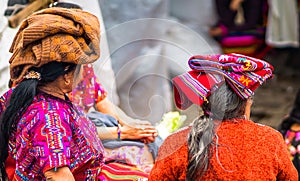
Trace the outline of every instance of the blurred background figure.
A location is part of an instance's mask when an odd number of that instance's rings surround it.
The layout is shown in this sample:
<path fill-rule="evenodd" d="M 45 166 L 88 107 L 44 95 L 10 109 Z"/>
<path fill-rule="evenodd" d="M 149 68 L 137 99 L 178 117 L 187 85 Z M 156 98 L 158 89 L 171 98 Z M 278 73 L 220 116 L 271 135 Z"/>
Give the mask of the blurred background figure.
<path fill-rule="evenodd" d="M 300 89 L 299 89 L 295 99 L 293 107 L 290 113 L 282 122 L 279 128 L 279 130 L 282 134 L 283 135 L 289 151 L 290 157 L 292 161 L 298 172 L 298 179 L 300 179 L 300 128 Z"/>
<path fill-rule="evenodd" d="M 227 35 L 229 32 L 238 31 L 252 30 L 257 28 L 258 26 L 262 26 L 263 15 L 261 14 L 263 13 L 262 9 L 264 0 L 258 0 L 254 1 L 248 0 L 215 0 L 218 17 L 218 21 L 216 26 L 211 28 L 209 32 L 214 37 L 218 36 Z"/>
<path fill-rule="evenodd" d="M 281 48 L 288 47 L 299 47 L 299 17 L 298 2 L 295 0 L 289 0 L 285 1 L 277 0 L 268 0 L 268 7 L 269 7 L 267 24 L 266 41 L 267 44 L 273 47 Z"/>
<path fill-rule="evenodd" d="M 300 73 L 299 71 L 293 71 L 293 69 L 300 69 L 299 59 L 298 58 L 300 54 L 299 41 L 299 1 L 293 0 L 282 1 L 278 0 L 268 0 L 268 6 L 269 6 L 267 23 L 266 30 L 266 44 L 274 49 L 268 54 L 270 59 L 274 62 L 274 66 L 277 67 L 276 73 L 282 76 L 293 76 Z"/>
<path fill-rule="evenodd" d="M 261 58 L 266 54 L 267 48 L 265 44 L 265 27 L 267 12 L 267 4 L 266 0 L 258 0 L 254 1 L 248 0 L 215 0 L 216 9 L 218 17 L 218 20 L 216 24 L 209 29 L 209 34 L 214 37 L 219 41 L 221 46 L 224 53 L 239 53 L 254 57 Z"/>

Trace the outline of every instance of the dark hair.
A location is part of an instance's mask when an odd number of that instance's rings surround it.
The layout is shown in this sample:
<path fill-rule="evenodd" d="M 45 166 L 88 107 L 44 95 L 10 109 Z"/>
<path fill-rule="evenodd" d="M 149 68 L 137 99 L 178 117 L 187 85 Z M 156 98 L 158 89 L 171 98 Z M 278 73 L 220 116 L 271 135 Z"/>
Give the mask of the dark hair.
<path fill-rule="evenodd" d="M 5 162 L 8 156 L 8 146 L 9 138 L 12 132 L 15 131 L 20 117 L 29 106 L 32 102 L 34 97 L 36 94 L 38 86 L 46 84 L 55 81 L 59 76 L 63 75 L 72 71 L 76 68 L 76 64 L 56 62 L 56 61 L 44 65 L 39 68 L 33 68 L 29 69 L 37 72 L 41 74 L 41 80 L 35 79 L 25 79 L 17 85 L 10 96 L 9 100 L 6 104 L 6 109 L 2 114 L 0 118 L 0 155 L 2 179 L 4 180 L 8 177 L 5 169 Z"/>
<path fill-rule="evenodd" d="M 205 114 L 195 120 L 189 133 L 188 140 L 188 165 L 187 169 L 186 180 L 192 181 L 202 177 L 207 170 L 209 166 L 209 161 L 213 153 L 213 146 L 215 146 L 217 150 L 218 143 L 218 139 L 215 133 L 215 127 L 214 120 L 218 120 L 222 121 L 237 118 L 243 115 L 245 110 L 246 100 L 242 100 L 238 95 L 231 90 L 225 82 L 222 86 L 214 92 L 208 97 L 208 103 L 203 103 L 202 108 L 204 113 Z M 216 143 L 213 142 L 215 136 L 216 138 Z"/>
<path fill-rule="evenodd" d="M 55 3 L 51 3 L 49 6 L 50 8 L 55 7 L 60 7 L 62 8 L 73 9 L 71 8 L 76 9 L 82 9 L 82 7 L 76 4 L 67 2 L 53 2 Z"/>

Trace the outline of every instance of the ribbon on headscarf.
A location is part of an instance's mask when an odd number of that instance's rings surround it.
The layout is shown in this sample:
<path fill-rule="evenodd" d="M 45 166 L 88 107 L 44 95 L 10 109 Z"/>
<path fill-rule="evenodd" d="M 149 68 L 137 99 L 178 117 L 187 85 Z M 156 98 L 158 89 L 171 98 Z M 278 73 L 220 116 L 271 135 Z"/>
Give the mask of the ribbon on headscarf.
<path fill-rule="evenodd" d="M 89 13 L 79 9 L 55 8 L 48 8 L 33 14 L 23 21 L 14 39 L 10 50 L 13 54 L 10 60 L 10 72 L 12 81 L 20 81 L 26 73 L 31 67 L 39 67 L 52 61 L 65 62 L 77 64 L 85 64 L 94 62 L 100 57 L 100 25 L 97 17 Z"/>
<path fill-rule="evenodd" d="M 192 70 L 188 72 L 178 76 L 173 79 L 175 102 L 178 108 L 185 109 L 194 103 L 201 106 L 210 94 L 226 81 L 238 96 L 243 99 L 247 99 L 254 94 L 254 91 L 266 80 L 272 77 L 273 66 L 266 62 L 266 61 L 243 55 L 242 54 L 234 54 L 212 55 L 203 56 L 199 55 L 191 57 L 188 62 L 189 65 Z"/>

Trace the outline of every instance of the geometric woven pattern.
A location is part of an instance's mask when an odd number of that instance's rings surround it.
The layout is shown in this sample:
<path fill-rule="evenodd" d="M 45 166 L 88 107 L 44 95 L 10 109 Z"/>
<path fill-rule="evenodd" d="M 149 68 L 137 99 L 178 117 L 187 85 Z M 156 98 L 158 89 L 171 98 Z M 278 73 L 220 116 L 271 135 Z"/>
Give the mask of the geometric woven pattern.
<path fill-rule="evenodd" d="M 204 101 L 207 101 L 207 97 L 222 84 L 226 81 L 227 83 L 238 96 L 244 100 L 254 95 L 254 91 L 266 80 L 272 77 L 273 66 L 262 60 L 247 56 L 231 53 L 233 54 L 215 55 L 207 55 L 203 56 L 199 55 L 191 57 L 188 63 L 191 69 L 191 71 L 178 76 L 173 79 L 174 91 L 176 106 L 181 109 L 185 109 L 193 103 L 201 106 Z"/>

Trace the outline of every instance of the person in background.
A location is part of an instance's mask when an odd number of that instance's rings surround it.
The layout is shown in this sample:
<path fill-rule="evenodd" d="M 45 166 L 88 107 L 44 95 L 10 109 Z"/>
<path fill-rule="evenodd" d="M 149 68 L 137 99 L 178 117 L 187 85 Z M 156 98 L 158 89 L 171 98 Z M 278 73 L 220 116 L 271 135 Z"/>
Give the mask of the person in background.
<path fill-rule="evenodd" d="M 79 9 L 49 8 L 35 13 L 22 22 L 10 50 L 13 54 L 10 60 L 10 68 L 11 80 L 16 86 L 0 97 L 0 145 L 1 175 L 3 180 L 113 180 L 119 178 L 126 180 L 139 180 L 147 178 L 147 174 L 135 167 L 118 163 L 105 163 L 104 149 L 94 124 L 88 119 L 85 114 L 72 103 L 67 95 L 81 79 L 82 71 L 82 64 L 87 64 L 96 61 L 100 55 L 100 35 L 99 22 L 96 16 Z"/>
<path fill-rule="evenodd" d="M 214 37 L 223 36 L 227 35 L 230 32 L 235 31 L 239 31 L 252 30 L 256 28 L 260 25 L 262 25 L 262 12 L 263 4 L 264 0 L 254 0 L 256 1 L 248 0 L 216 0 L 215 3 L 218 16 L 218 22 L 216 26 L 212 27 L 209 31 L 210 35 Z M 236 23 L 235 20 L 239 9 L 241 9 L 242 7 L 243 12 L 242 16 L 244 20 L 245 21 L 241 24 Z"/>
<path fill-rule="evenodd" d="M 134 165 L 149 173 L 154 163 L 154 160 L 157 155 L 158 149 L 163 139 L 157 138 L 158 134 L 156 129 L 152 126 L 150 122 L 134 119 L 126 115 L 121 109 L 116 106 L 106 97 L 107 93 L 104 89 L 94 73 L 92 64 L 83 65 L 82 78 L 78 84 L 73 90 L 70 96 L 70 98 L 74 104 L 84 111 L 97 127 L 98 135 L 103 142 L 106 157 L 106 161 L 120 161 L 125 162 L 128 164 Z M 89 111 L 94 109 L 94 111 Z"/>
<path fill-rule="evenodd" d="M 287 145 L 290 157 L 292 161 L 298 172 L 298 179 L 300 179 L 300 146 L 299 148 L 300 142 L 300 88 L 297 93 L 293 108 L 292 109 L 290 113 L 287 117 L 283 119 L 282 123 L 280 125 L 279 130 L 282 134 L 284 138 Z"/>
<path fill-rule="evenodd" d="M 178 108 L 185 109 L 192 104 L 195 104 L 202 108 L 204 114 L 195 119 L 191 126 L 186 127 L 166 138 L 162 146 L 160 147 L 158 157 L 152 170 L 149 177 L 149 181 L 162 179 L 166 180 L 186 180 L 190 181 L 201 180 L 298 180 L 297 171 L 290 160 L 288 155 L 286 146 L 280 133 L 272 128 L 264 125 L 257 124 L 250 120 L 250 115 L 254 92 L 265 80 L 272 77 L 273 67 L 265 61 L 238 54 L 226 54 L 224 55 L 198 56 L 192 57 L 189 61 L 190 71 L 178 76 L 173 79 L 175 102 Z"/>

